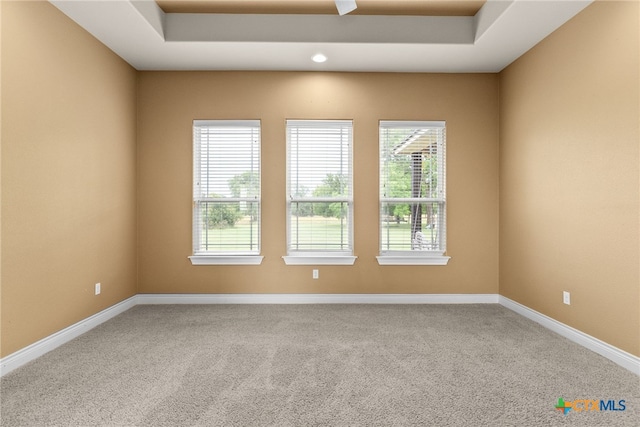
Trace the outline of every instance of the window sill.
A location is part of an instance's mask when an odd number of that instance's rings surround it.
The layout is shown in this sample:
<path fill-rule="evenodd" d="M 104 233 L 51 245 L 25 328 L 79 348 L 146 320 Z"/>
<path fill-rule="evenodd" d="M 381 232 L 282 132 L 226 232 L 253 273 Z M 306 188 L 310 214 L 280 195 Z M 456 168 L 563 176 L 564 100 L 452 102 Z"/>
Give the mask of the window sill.
<path fill-rule="evenodd" d="M 420 256 L 416 255 L 382 255 L 376 257 L 379 265 L 447 265 L 450 258 L 449 256 L 439 255 L 424 255 Z"/>
<path fill-rule="evenodd" d="M 222 255 L 195 255 L 188 257 L 193 265 L 260 265 L 264 257 L 262 256 L 245 256 L 237 255 L 239 256 L 229 255 L 226 256 Z"/>
<path fill-rule="evenodd" d="M 282 257 L 286 265 L 353 265 L 357 258 L 356 256 L 336 255 L 295 255 L 291 256 L 284 256 Z"/>

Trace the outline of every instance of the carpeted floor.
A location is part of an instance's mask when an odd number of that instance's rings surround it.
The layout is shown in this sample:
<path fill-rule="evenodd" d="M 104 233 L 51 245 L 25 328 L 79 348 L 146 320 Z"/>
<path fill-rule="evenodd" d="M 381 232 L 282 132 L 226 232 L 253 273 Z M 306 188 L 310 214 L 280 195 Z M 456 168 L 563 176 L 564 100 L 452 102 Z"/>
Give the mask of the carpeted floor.
<path fill-rule="evenodd" d="M 636 375 L 496 304 L 474 305 L 181 305 L 137 306 L 1 379 L 1 426 L 408 426 L 636 426 L 640 424 L 640 379 Z M 625 401 L 625 411 L 571 411 L 565 415 L 554 408 L 560 397 L 567 401 L 580 399 Z"/>

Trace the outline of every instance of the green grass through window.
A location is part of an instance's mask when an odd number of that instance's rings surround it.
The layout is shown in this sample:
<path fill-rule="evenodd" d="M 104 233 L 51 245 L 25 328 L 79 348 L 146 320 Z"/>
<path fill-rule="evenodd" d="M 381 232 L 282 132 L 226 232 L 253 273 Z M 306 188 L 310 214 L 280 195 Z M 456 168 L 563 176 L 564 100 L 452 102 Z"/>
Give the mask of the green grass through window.
<path fill-rule="evenodd" d="M 312 242 L 312 245 L 300 245 L 298 250 L 348 250 L 348 239 L 345 220 L 345 225 L 343 230 L 340 219 L 332 217 L 328 218 L 318 216 L 308 217 L 295 217 L 291 218 L 292 226 L 292 233 L 291 240 L 295 247 L 296 236 L 300 242 Z M 223 228 L 212 228 L 203 230 L 202 243 L 208 245 L 208 250 L 217 251 L 249 251 L 252 243 L 255 251 L 259 240 L 259 231 L 257 223 L 247 216 L 238 221 L 234 226 Z M 403 221 L 399 223 L 392 222 L 384 223 L 381 238 L 385 246 L 390 241 L 389 250 L 411 250 L 411 243 L 410 226 L 408 222 Z M 429 229 L 422 229 L 425 239 L 430 240 L 433 230 Z M 379 229 L 374 229 L 370 232 L 379 235 Z"/>

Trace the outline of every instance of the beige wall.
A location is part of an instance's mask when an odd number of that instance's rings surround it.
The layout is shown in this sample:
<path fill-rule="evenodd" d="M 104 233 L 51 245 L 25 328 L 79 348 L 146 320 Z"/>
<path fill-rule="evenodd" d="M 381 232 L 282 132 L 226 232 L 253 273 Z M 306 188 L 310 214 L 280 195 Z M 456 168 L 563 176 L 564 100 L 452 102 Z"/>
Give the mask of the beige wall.
<path fill-rule="evenodd" d="M 2 328 L 2 274 L 2 234 L 2 208 L 1 210 L 2 202 L 2 155 L 2 101 L 1 103 L 2 95 L 2 32 L 0 26 L 0 358 L 3 355 L 2 350 L 1 338 Z M 2 22 L 2 3 L 0 0 L 0 25 Z"/>
<path fill-rule="evenodd" d="M 2 124 L 0 162 L 1 219 L 0 274 L 2 357 L 136 293 L 499 293 L 634 354 L 640 355 L 639 59 L 640 12 L 636 2 L 595 3 L 499 75 L 370 74 L 259 72 L 136 72 L 47 2 L 0 2 Z M 236 119 L 262 119 L 263 191 L 263 265 L 254 267 L 192 266 L 186 257 L 191 254 L 191 120 L 196 119 Z M 284 122 L 286 118 L 353 119 L 355 144 L 355 266 L 320 267 L 320 280 L 311 280 L 311 266 L 285 266 L 285 143 Z M 380 119 L 447 120 L 448 129 L 448 254 L 453 257 L 447 267 L 379 267 L 374 259 L 378 250 L 377 123 Z M 572 306 L 561 304 L 562 290 L 571 291 Z M 93 284 L 101 281 L 104 293 L 93 296 Z"/>
<path fill-rule="evenodd" d="M 465 75 L 251 72 L 142 72 L 139 76 L 138 157 L 139 293 L 498 293 L 498 78 L 495 74 Z M 192 266 L 187 258 L 192 252 L 191 216 L 192 174 L 192 123 L 193 119 L 262 119 L 262 253 L 265 257 L 261 266 Z M 285 181 L 285 122 L 286 118 L 305 119 L 354 119 L 355 254 L 359 257 L 354 266 L 321 266 L 319 281 L 311 278 L 312 266 L 286 266 L 281 257 L 286 254 Z M 447 120 L 448 253 L 452 258 L 448 266 L 409 267 L 379 266 L 375 258 L 378 252 L 378 124 L 379 119 Z"/>
<path fill-rule="evenodd" d="M 596 2 L 501 73 L 500 218 L 500 293 L 529 307 L 633 354 L 640 355 L 639 176 L 639 100 L 639 14 L 637 2 Z M 571 291 L 571 306 L 562 305 L 562 290 Z"/>
<path fill-rule="evenodd" d="M 118 302 L 136 293 L 135 212 L 135 193 L 136 71 L 47 2 L 8 2 L 2 1 L 2 130 L 2 226 L 1 259 L 2 290 L 2 356 L 9 354 Z M 93 288 L 95 282 L 102 282 L 102 294 L 94 297 Z"/>

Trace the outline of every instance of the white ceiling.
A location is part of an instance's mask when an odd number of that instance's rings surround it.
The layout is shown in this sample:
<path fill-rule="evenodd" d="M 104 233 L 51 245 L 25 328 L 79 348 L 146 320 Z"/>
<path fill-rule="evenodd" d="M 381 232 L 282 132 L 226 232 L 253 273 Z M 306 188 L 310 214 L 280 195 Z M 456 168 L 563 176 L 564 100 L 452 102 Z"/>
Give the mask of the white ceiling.
<path fill-rule="evenodd" d="M 49 0 L 54 5 L 138 70 L 268 70 L 406 72 L 498 72 L 508 65 L 590 4 L 594 0 L 489 0 L 475 16 L 449 16 L 283 15 L 197 14 L 163 12 L 153 0 Z M 319 51 L 329 58 L 326 63 L 316 64 L 309 59 Z"/>

